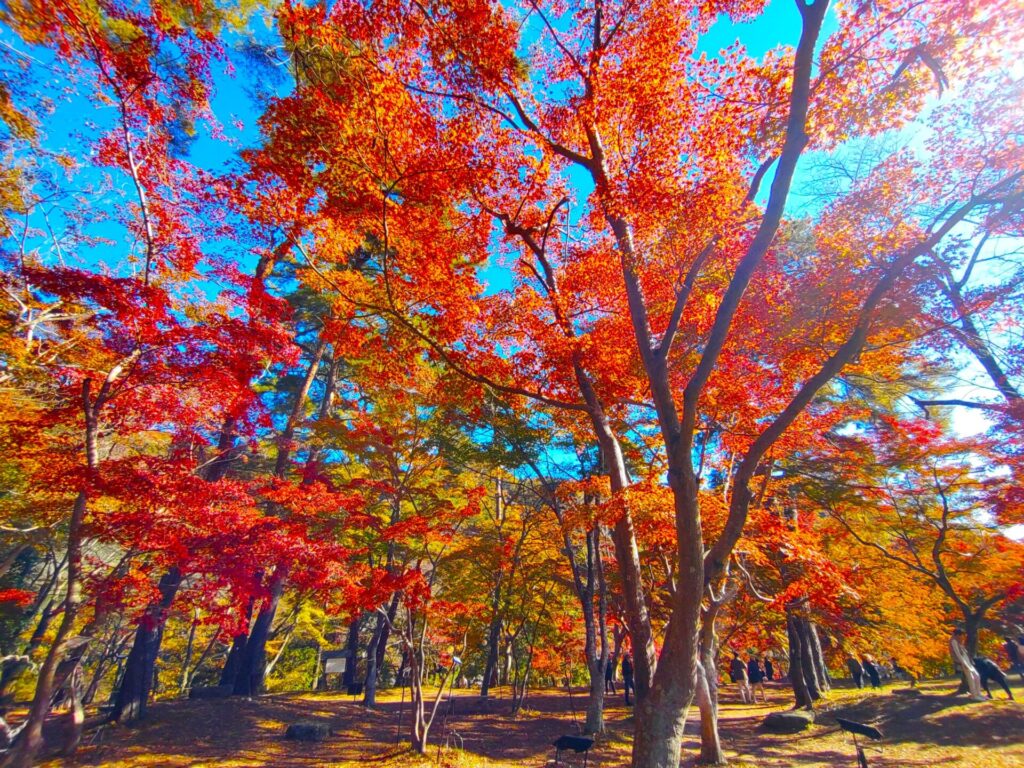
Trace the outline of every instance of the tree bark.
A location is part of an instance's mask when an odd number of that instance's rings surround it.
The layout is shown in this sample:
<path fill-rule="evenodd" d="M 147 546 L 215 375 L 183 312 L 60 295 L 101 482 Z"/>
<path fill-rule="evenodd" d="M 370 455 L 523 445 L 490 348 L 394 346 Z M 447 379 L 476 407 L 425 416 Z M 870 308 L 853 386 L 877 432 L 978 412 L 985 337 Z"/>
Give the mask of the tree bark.
<path fill-rule="evenodd" d="M 811 702 L 821 699 L 821 692 L 818 685 L 813 657 L 814 653 L 808 629 L 808 621 L 805 617 L 795 616 L 795 625 L 800 645 L 800 667 Z"/>
<path fill-rule="evenodd" d="M 700 640 L 700 666 L 698 670 L 697 691 L 697 699 L 701 717 L 701 747 L 698 762 L 705 765 L 723 765 L 727 762 L 722 748 L 718 730 L 718 645 L 715 629 L 715 624 L 721 604 L 713 603 L 705 610 L 702 620 Z"/>
<path fill-rule="evenodd" d="M 355 683 L 357 671 L 357 658 L 359 646 L 359 637 L 362 623 L 363 615 L 360 614 L 355 617 L 351 623 L 347 634 L 346 647 L 348 654 L 345 670 L 342 679 L 342 686 L 346 689 Z"/>
<path fill-rule="evenodd" d="M 240 669 L 245 650 L 245 646 L 248 639 L 248 633 L 246 632 L 234 636 L 222 669 L 219 681 L 219 685 L 224 686 L 229 685 L 234 686 L 236 680 Z"/>
<path fill-rule="evenodd" d="M 698 630 L 703 586 L 698 594 L 695 590 L 678 590 L 673 597 L 673 611 L 667 629 L 661 656 L 648 697 L 643 702 L 638 699 L 633 751 L 633 765 L 645 768 L 677 768 L 686 719 L 696 691 L 699 662 L 699 647 Z M 703 585 L 702 561 L 680 558 L 685 573 L 695 573 L 695 578 Z"/>
<path fill-rule="evenodd" d="M 505 570 L 501 569 L 497 575 L 492 595 L 491 616 L 488 632 L 487 654 L 480 694 L 482 698 L 488 698 L 490 688 L 497 669 L 502 626 L 501 605 L 501 589 Z"/>
<path fill-rule="evenodd" d="M 131 635 L 119 637 L 119 627 L 112 632 L 111 637 L 97 661 L 91 680 L 82 697 L 82 703 L 87 706 L 92 704 L 101 681 L 110 668 L 112 659 L 116 659 L 124 649 Z"/>
<path fill-rule="evenodd" d="M 189 672 L 191 667 L 194 650 L 196 633 L 198 625 L 198 612 L 190 624 L 186 645 L 186 649 L 182 665 L 182 668 L 178 686 L 179 694 L 184 694 L 188 687 Z"/>
<path fill-rule="evenodd" d="M 587 586 L 585 590 L 584 613 L 586 632 L 585 650 L 587 654 L 590 683 L 585 728 L 585 733 L 604 733 L 603 715 L 605 691 L 605 676 L 609 661 L 609 647 L 607 631 L 607 585 L 601 553 L 601 526 L 596 524 L 588 534 L 587 561 Z M 595 617 L 592 599 L 596 582 L 597 610 Z"/>
<path fill-rule="evenodd" d="M 808 635 L 817 686 L 822 693 L 828 692 L 831 687 L 831 683 L 823 653 L 823 651 L 815 622 L 808 620 L 807 623 Z"/>
<path fill-rule="evenodd" d="M 287 580 L 288 570 L 286 566 L 280 564 L 271 578 L 268 595 L 258 614 L 240 655 L 238 671 L 234 681 L 233 695 L 254 696 L 263 692 L 265 683 L 266 661 L 266 644 Z"/>
<path fill-rule="evenodd" d="M 209 642 L 205 647 L 195 664 L 189 668 L 184 669 L 183 671 L 179 693 L 183 695 L 190 689 L 194 678 L 212 652 L 214 648 L 219 642 L 217 634 L 215 632 Z"/>
<path fill-rule="evenodd" d="M 160 580 L 158 587 L 161 596 L 159 601 L 151 604 L 147 609 L 136 630 L 134 641 L 125 666 L 111 718 L 122 723 L 144 718 L 152 686 L 163 627 L 166 622 L 169 609 L 181 583 L 181 572 L 173 566 Z"/>
<path fill-rule="evenodd" d="M 363 705 L 369 708 L 376 707 L 376 693 L 379 674 L 379 660 L 383 658 L 383 652 L 386 648 L 387 639 L 390 635 L 390 623 L 394 620 L 400 600 L 400 596 L 397 592 L 392 595 L 385 616 L 378 613 L 376 625 L 367 650 L 367 667 L 364 688 Z"/>
<path fill-rule="evenodd" d="M 706 659 L 702 659 L 698 672 L 697 689 L 697 701 L 700 712 L 700 726 L 701 742 L 700 755 L 697 762 L 702 765 L 721 766 L 727 763 L 720 741 L 718 726 L 717 682 L 716 675 L 708 670 L 715 667 L 708 667 Z"/>
<path fill-rule="evenodd" d="M 799 619 L 791 614 L 787 614 L 787 632 L 789 647 L 789 658 L 788 662 L 790 682 L 795 696 L 795 708 L 805 708 L 810 709 L 812 705 L 812 699 L 804 678 L 801 643 L 796 623 Z"/>

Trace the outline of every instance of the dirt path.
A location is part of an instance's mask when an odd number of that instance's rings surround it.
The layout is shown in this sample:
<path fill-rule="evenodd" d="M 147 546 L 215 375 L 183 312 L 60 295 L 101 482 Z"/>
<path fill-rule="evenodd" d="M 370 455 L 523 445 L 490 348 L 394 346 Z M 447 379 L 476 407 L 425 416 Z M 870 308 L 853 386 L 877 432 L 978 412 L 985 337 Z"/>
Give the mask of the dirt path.
<path fill-rule="evenodd" d="M 532 695 L 526 712 L 516 721 L 509 719 L 510 703 L 506 697 L 483 702 L 471 691 L 458 691 L 450 704 L 444 704 L 431 733 L 432 746 L 426 760 L 410 753 L 403 743 L 397 743 L 401 705 L 397 697 L 385 693 L 378 711 L 368 712 L 351 699 L 335 694 L 297 694 L 264 697 L 256 700 L 175 701 L 156 703 L 147 722 L 135 727 L 107 726 L 97 743 L 81 749 L 76 765 L 115 768 L 123 766 L 284 766 L 370 766 L 390 768 L 434 765 L 505 768 L 520 766 L 542 768 L 553 756 L 552 741 L 562 734 L 575 733 L 571 703 L 579 710 L 584 702 L 583 693 L 575 693 L 571 702 L 564 691 L 546 690 Z M 950 695 L 952 683 L 934 683 L 923 686 L 923 696 L 907 699 L 887 692 L 833 691 L 828 706 L 837 713 L 879 726 L 886 735 L 881 753 L 869 752 L 870 766 L 1024 767 L 1024 704 L 1005 701 L 975 703 Z M 767 707 L 741 705 L 728 690 L 722 696 L 721 727 L 723 740 L 733 766 L 808 767 L 855 765 L 851 740 L 839 730 L 830 714 L 823 712 L 810 732 L 788 736 L 767 734 L 758 728 L 766 712 L 786 708 L 790 700 L 787 689 L 774 687 Z M 616 696 L 609 704 L 607 733 L 594 748 L 589 764 L 598 768 L 628 765 L 631 713 Z M 323 744 L 297 744 L 281 738 L 288 723 L 301 719 L 317 720 L 330 724 L 334 735 Z M 698 745 L 695 709 L 688 724 L 683 765 L 690 765 Z M 448 736 L 453 744 L 461 739 L 464 751 L 442 749 L 438 763 L 437 744 Z M 402 733 L 408 737 L 408 702 L 404 705 Z M 1016 685 L 1015 696 L 1024 700 L 1024 686 Z"/>

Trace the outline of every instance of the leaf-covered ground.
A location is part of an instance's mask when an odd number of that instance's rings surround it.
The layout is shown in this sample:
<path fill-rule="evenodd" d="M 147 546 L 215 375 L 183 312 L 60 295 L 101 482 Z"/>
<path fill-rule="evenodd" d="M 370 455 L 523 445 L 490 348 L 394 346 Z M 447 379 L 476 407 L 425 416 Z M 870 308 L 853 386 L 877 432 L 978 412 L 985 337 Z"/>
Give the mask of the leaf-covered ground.
<path fill-rule="evenodd" d="M 87 766 L 374 766 L 381 768 L 417 768 L 430 765 L 508 767 L 548 765 L 554 755 L 550 743 L 559 735 L 576 732 L 572 710 L 584 704 L 584 696 L 551 689 L 530 696 L 529 710 L 513 722 L 507 695 L 483 703 L 472 691 L 457 691 L 452 705 L 444 705 L 432 732 L 432 748 L 424 760 L 396 742 L 401 704 L 398 698 L 385 693 L 379 711 L 368 713 L 353 699 L 337 694 L 297 694 L 265 697 L 257 700 L 179 701 L 156 704 L 147 723 L 134 727 L 109 726 L 91 738 L 95 743 L 80 750 L 77 764 Z M 953 682 L 925 683 L 922 697 L 907 699 L 890 693 L 890 686 L 877 693 L 844 689 L 833 691 L 815 726 L 804 734 L 789 736 L 767 734 L 757 727 L 766 712 L 788 706 L 789 692 L 779 685 L 769 690 L 769 706 L 742 706 L 728 689 L 723 694 L 721 726 L 724 743 L 734 766 L 826 766 L 855 765 L 851 740 L 837 728 L 830 712 L 877 725 L 885 735 L 880 751 L 868 752 L 870 766 L 971 767 L 1024 766 L 1024 687 L 1018 679 L 1014 689 L 1017 703 L 1001 698 L 978 704 L 952 695 Z M 628 764 L 630 713 L 615 696 L 608 714 L 608 731 L 591 752 L 590 766 L 623 766 Z M 329 722 L 335 734 L 323 744 L 299 744 L 282 738 L 286 725 L 301 718 Z M 696 722 L 689 724 L 683 764 L 690 765 L 697 746 Z M 408 733 L 408 705 L 406 701 L 401 731 Z M 465 749 L 444 748 L 444 742 L 461 743 Z"/>

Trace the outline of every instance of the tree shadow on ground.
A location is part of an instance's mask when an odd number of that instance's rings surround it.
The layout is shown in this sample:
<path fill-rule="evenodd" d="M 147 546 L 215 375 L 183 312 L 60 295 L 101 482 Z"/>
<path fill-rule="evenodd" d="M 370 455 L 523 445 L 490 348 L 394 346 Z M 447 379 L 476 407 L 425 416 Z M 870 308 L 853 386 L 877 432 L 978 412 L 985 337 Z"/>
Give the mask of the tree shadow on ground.
<path fill-rule="evenodd" d="M 219 764 L 283 767 L 387 762 L 409 752 L 408 742 L 411 726 L 410 702 L 381 702 L 375 710 L 367 710 L 355 701 L 344 701 L 335 696 L 266 696 L 251 700 L 232 698 L 220 700 L 160 702 L 152 707 L 149 719 L 134 726 L 108 726 L 101 743 L 81 749 L 76 764 L 96 767 L 122 761 L 133 766 L 194 766 Z M 566 697 L 559 693 L 534 694 L 528 702 L 529 716 L 513 721 L 510 699 L 482 699 L 467 690 L 441 702 L 431 733 L 428 757 L 434 757 L 439 744 L 459 746 L 469 754 L 529 766 L 544 766 L 554 754 L 552 743 L 561 735 L 579 733 Z M 283 738 L 287 725 L 298 720 L 321 722 L 333 729 L 331 737 L 322 743 L 292 742 Z M 588 763 L 596 767 L 622 764 L 618 757 L 596 748 Z M 626 711 L 608 713 L 609 723 L 624 719 Z M 582 713 L 578 713 L 577 722 L 582 726 Z"/>
<path fill-rule="evenodd" d="M 925 694 L 910 698 L 895 695 L 875 697 L 829 713 L 820 720 L 824 725 L 834 723 L 836 715 L 860 722 L 869 722 L 882 730 L 886 741 L 897 743 L 913 742 L 943 746 L 978 747 L 989 747 L 1001 744 L 1019 743 L 1024 732 L 1024 710 L 1012 702 L 973 702 L 965 697 L 948 694 Z"/>
<path fill-rule="evenodd" d="M 576 734 L 583 720 L 584 692 L 574 692 L 571 700 L 564 690 L 548 689 L 532 693 L 520 718 L 511 719 L 512 703 L 507 696 L 482 701 L 476 691 L 458 690 L 452 700 L 442 702 L 431 733 L 428 757 L 422 760 L 408 749 L 411 704 L 383 696 L 379 707 L 372 711 L 337 693 L 273 695 L 250 700 L 166 701 L 153 705 L 149 720 L 133 727 L 111 726 L 104 731 L 102 742 L 81 750 L 78 765 L 124 768 L 203 766 L 276 766 L 291 768 L 333 765 L 396 768 L 433 764 L 445 739 L 466 749 L 459 768 L 491 765 L 542 768 L 554 757 L 553 741 L 563 734 Z M 723 744 L 735 768 L 823 768 L 856 764 L 852 740 L 835 725 L 834 714 L 879 726 L 885 735 L 881 756 L 868 752 L 871 767 L 976 765 L 970 756 L 981 754 L 975 747 L 983 747 L 991 765 L 1024 765 L 1024 750 L 1017 735 L 1024 732 L 1024 706 L 1002 702 L 970 704 L 931 685 L 921 697 L 903 698 L 884 692 L 867 692 L 862 700 L 850 702 L 850 691 L 833 698 L 831 713 L 822 708 L 817 725 L 805 733 L 789 735 L 768 734 L 759 728 L 765 714 L 789 707 L 792 695 L 779 685 L 771 687 L 768 705 L 743 705 L 724 695 L 720 723 Z M 608 733 L 597 742 L 587 763 L 594 768 L 619 768 L 628 765 L 633 715 L 617 696 L 609 699 L 606 712 Z M 327 723 L 334 732 L 324 743 L 297 743 L 283 739 L 287 725 L 300 719 Z M 692 765 L 699 749 L 699 714 L 694 706 L 685 730 L 683 765 Z"/>
<path fill-rule="evenodd" d="M 885 690 L 863 692 L 861 700 L 836 705 L 836 698 L 850 698 L 851 691 L 836 691 L 842 695 L 821 704 L 815 726 L 804 733 L 788 735 L 772 734 L 762 730 L 761 723 L 767 711 L 782 709 L 793 700 L 788 692 L 777 687 L 768 694 L 773 707 L 754 707 L 726 697 L 725 716 L 719 721 L 722 740 L 732 763 L 744 767 L 825 766 L 856 765 L 856 753 L 852 737 L 837 726 L 836 716 L 877 726 L 884 734 L 880 744 L 861 738 L 871 766 L 929 766 L 962 765 L 977 748 L 989 749 L 990 765 L 1024 765 L 1020 734 L 1024 734 L 1024 706 L 1006 701 L 975 703 L 951 694 L 952 687 L 930 682 L 920 696 L 899 696 Z"/>

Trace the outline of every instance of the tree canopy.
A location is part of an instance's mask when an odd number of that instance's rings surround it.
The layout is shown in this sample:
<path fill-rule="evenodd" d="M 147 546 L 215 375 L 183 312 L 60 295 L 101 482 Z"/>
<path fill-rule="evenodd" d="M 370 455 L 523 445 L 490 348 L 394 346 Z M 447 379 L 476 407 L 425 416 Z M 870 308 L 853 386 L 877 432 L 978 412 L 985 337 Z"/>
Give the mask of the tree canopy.
<path fill-rule="evenodd" d="M 6 656 L 0 694 L 32 695 L 29 718 L 12 730 L 3 766 L 31 766 L 54 691 L 70 686 L 77 701 L 109 690 L 117 719 L 143 717 L 151 697 L 217 683 L 240 695 L 320 682 L 323 651 L 346 647 L 372 707 L 378 685 L 410 684 L 414 703 L 413 746 L 424 752 L 443 688 L 465 674 L 512 685 L 521 707 L 532 679 L 588 676 L 587 731 L 601 731 L 604 671 L 631 648 L 637 693 L 633 765 L 678 766 L 682 726 L 693 702 L 701 709 L 701 761 L 724 762 L 715 722 L 721 650 L 760 646 L 804 671 L 793 692 L 807 706 L 827 690 L 826 666 L 884 644 L 920 673 L 946 665 L 948 631 L 962 623 L 972 654 L 1010 624 L 1023 599 L 1020 292 L 1024 162 L 1021 66 L 1024 7 L 1011 0 L 902 0 L 757 2 L 406 0 L 260 3 L 205 0 L 11 0 L 0 7 L 0 147 L 3 157 L 0 275 L 0 650 Z M 437 700 L 422 687 L 439 670 Z"/>

